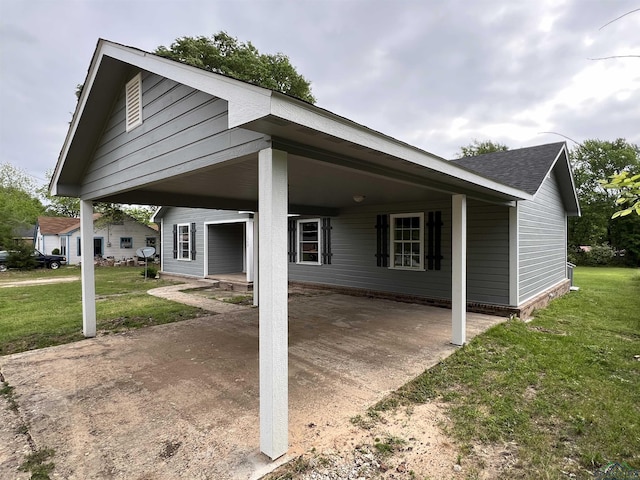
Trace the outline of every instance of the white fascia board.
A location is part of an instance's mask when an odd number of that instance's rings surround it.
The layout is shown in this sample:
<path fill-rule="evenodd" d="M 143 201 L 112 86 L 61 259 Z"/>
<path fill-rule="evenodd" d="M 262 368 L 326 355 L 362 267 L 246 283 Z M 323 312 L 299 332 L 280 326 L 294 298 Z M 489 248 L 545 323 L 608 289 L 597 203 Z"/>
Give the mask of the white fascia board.
<path fill-rule="evenodd" d="M 519 200 L 531 200 L 533 196 L 521 190 L 507 186 L 463 169 L 442 158 L 378 132 L 352 121 L 316 107 L 275 92 L 271 98 L 271 114 L 282 119 L 343 139 L 349 142 L 361 145 L 439 172 L 495 191 L 512 197 Z"/>
<path fill-rule="evenodd" d="M 161 217 L 158 217 L 165 207 L 161 206 L 159 207 L 157 207 L 155 212 L 152 215 L 150 219 L 151 222 L 156 223 L 157 223 L 157 219 Z"/>
<path fill-rule="evenodd" d="M 561 148 L 558 153 L 545 175 L 545 179 L 550 177 L 560 158 L 564 153 L 564 159 L 563 163 L 564 167 L 567 171 L 570 179 L 572 192 L 572 196 L 575 203 L 578 215 L 576 216 L 581 216 L 580 207 L 574 180 L 573 172 L 569 158 L 568 152 L 565 143 Z M 539 188 L 537 192 L 533 196 L 534 200 L 540 188 Z"/>
<path fill-rule="evenodd" d="M 214 96 L 228 101 L 229 120 L 229 129 L 268 115 L 270 104 L 271 90 L 250 84 L 201 69 L 126 46 L 105 42 L 100 54 L 105 55 L 175 81 Z"/>

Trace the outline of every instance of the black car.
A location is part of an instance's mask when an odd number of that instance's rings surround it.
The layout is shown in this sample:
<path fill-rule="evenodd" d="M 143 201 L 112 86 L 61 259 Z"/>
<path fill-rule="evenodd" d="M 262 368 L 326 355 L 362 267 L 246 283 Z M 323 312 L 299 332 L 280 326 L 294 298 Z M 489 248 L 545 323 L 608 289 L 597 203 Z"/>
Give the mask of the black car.
<path fill-rule="evenodd" d="M 37 250 L 34 250 L 33 257 L 38 267 L 57 269 L 62 265 L 66 265 L 67 261 L 65 256 L 57 255 L 46 255 Z M 0 272 L 6 271 L 11 266 L 11 252 L 5 251 L 0 251 Z"/>

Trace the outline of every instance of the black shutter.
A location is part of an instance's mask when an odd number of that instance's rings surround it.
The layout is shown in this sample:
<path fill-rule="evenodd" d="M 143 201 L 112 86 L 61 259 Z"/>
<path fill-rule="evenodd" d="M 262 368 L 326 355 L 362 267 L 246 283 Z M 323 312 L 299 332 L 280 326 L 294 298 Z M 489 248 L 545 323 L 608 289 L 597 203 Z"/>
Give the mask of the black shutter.
<path fill-rule="evenodd" d="M 297 221 L 294 219 L 288 219 L 288 261 L 294 263 L 296 262 L 297 252 L 297 233 L 296 229 L 297 225 Z"/>
<path fill-rule="evenodd" d="M 196 260 L 196 224 L 191 222 L 191 260 Z"/>
<path fill-rule="evenodd" d="M 427 233 L 428 242 L 427 247 L 427 253 L 426 257 L 428 270 L 440 270 L 441 268 L 442 253 L 441 249 L 442 229 L 441 211 L 434 212 L 428 212 Z"/>
<path fill-rule="evenodd" d="M 331 248 L 331 229 L 330 218 L 322 218 L 322 263 L 327 264 L 331 264 L 331 259 L 332 255 Z"/>
<path fill-rule="evenodd" d="M 442 232 L 442 228 L 441 211 L 435 211 L 435 238 L 434 240 L 435 244 L 434 248 L 435 266 L 435 270 L 441 270 L 441 261 L 443 258 L 441 248 Z"/>
<path fill-rule="evenodd" d="M 177 230 L 177 226 L 175 223 L 172 228 L 173 228 L 173 258 L 177 260 L 178 254 L 178 240 L 177 236 L 178 236 Z"/>
<path fill-rule="evenodd" d="M 389 231 L 388 216 L 386 215 L 377 215 L 376 232 L 376 238 L 377 248 L 376 255 L 378 267 L 388 267 L 389 263 Z"/>

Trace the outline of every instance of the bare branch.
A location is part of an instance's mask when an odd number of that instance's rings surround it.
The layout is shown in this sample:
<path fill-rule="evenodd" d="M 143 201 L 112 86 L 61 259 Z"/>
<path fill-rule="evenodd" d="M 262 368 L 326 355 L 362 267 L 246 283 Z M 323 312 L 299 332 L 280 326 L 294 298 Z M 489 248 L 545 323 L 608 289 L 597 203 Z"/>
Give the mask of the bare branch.
<path fill-rule="evenodd" d="M 599 30 L 601 30 L 612 23 L 632 13 L 640 11 L 640 8 L 637 8 L 626 13 L 610 21 L 601 27 L 600 28 Z"/>

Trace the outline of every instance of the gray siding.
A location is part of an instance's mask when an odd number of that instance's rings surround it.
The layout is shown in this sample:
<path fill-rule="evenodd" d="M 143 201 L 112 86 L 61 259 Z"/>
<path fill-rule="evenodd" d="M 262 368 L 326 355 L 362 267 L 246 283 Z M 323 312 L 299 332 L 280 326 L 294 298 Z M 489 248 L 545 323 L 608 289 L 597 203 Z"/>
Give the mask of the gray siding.
<path fill-rule="evenodd" d="M 289 263 L 289 278 L 293 280 L 367 289 L 439 298 L 450 298 L 451 286 L 451 205 L 449 201 L 439 203 L 374 206 L 365 206 L 343 211 L 339 217 L 332 218 L 332 265 L 305 265 Z M 415 271 L 397 270 L 376 266 L 376 214 L 428 212 L 442 210 L 442 247 L 443 257 L 441 270 Z"/>
<path fill-rule="evenodd" d="M 223 224 L 209 225 L 208 244 L 208 255 L 209 275 L 243 272 L 244 256 L 244 223 L 232 223 L 230 224 Z"/>
<path fill-rule="evenodd" d="M 520 304 L 566 278 L 566 216 L 556 177 L 554 173 L 544 181 L 533 201 L 524 201 L 519 203 L 519 274 Z"/>
<path fill-rule="evenodd" d="M 244 220 L 248 218 L 248 214 L 240 214 L 236 211 L 227 211 L 191 208 L 174 207 L 167 209 L 162 218 L 163 226 L 161 243 L 163 254 L 162 272 L 171 273 L 200 277 L 205 277 L 205 234 L 206 227 L 204 222 Z M 172 230 L 173 224 L 196 223 L 196 260 L 178 260 L 173 258 L 173 235 Z"/>
<path fill-rule="evenodd" d="M 82 192 L 84 196 L 103 195 L 121 188 L 130 188 L 208 166 L 225 160 L 233 155 L 225 153 L 237 148 L 246 148 L 251 151 L 259 149 L 248 147 L 253 142 L 264 137 L 260 134 L 237 128 L 228 131 L 228 106 L 226 101 L 159 76 L 143 72 L 142 96 L 143 104 L 143 124 L 129 132 L 125 132 L 125 106 L 124 87 L 113 109 L 83 181 Z"/>
<path fill-rule="evenodd" d="M 468 239 L 467 262 L 467 292 L 469 300 L 495 304 L 509 304 L 509 214 L 508 207 L 486 204 L 469 200 L 468 205 L 467 223 Z"/>

